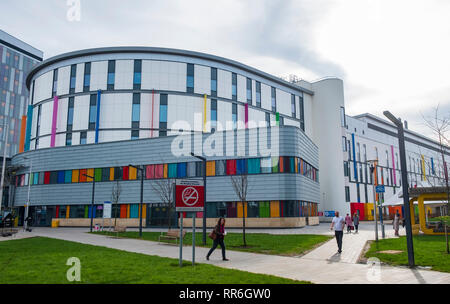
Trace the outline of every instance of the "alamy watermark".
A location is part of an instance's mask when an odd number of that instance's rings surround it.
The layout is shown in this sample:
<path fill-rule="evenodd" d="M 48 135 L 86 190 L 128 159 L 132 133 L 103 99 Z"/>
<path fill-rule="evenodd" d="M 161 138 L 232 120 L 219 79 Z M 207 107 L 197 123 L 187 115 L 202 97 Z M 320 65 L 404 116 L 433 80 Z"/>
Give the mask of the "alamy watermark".
<path fill-rule="evenodd" d="M 368 269 L 366 275 L 366 277 L 368 281 L 373 283 L 380 282 L 381 280 L 381 263 L 379 259 L 375 257 L 370 257 L 367 261 L 367 265 Z"/>
<path fill-rule="evenodd" d="M 66 4 L 69 6 L 66 16 L 68 21 L 72 22 L 75 21 L 80 21 L 81 19 L 81 4 L 80 0 L 67 0 Z"/>
<path fill-rule="evenodd" d="M 78 257 L 71 257 L 67 260 L 66 265 L 68 266 L 72 266 L 67 270 L 66 275 L 66 277 L 69 282 L 73 282 L 75 281 L 80 282 L 81 280 L 81 263 Z"/>

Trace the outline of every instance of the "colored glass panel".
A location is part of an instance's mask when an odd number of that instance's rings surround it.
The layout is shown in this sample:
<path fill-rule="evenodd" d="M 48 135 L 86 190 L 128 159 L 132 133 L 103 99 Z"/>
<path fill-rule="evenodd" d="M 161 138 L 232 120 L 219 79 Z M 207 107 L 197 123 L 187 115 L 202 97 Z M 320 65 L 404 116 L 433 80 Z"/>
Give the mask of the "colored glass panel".
<path fill-rule="evenodd" d="M 83 169 L 79 170 L 79 182 L 86 182 L 87 178 L 86 176 L 87 172 L 87 169 Z"/>
<path fill-rule="evenodd" d="M 167 178 L 168 176 L 168 164 L 164 164 L 163 178 Z"/>
<path fill-rule="evenodd" d="M 248 174 L 257 174 L 261 173 L 261 160 L 258 158 L 254 158 L 256 159 L 249 159 L 247 160 L 248 170 Z"/>
<path fill-rule="evenodd" d="M 279 158 L 279 172 L 281 173 L 285 172 L 284 167 L 284 159 L 281 155 Z"/>
<path fill-rule="evenodd" d="M 206 166 L 206 172 L 207 176 L 215 176 L 215 161 L 207 161 Z"/>
<path fill-rule="evenodd" d="M 273 157 L 272 160 L 272 173 L 278 173 L 279 171 L 279 158 L 277 157 Z"/>
<path fill-rule="evenodd" d="M 123 168 L 123 172 L 122 179 L 124 180 L 128 180 L 129 178 L 129 168 L 130 167 L 126 166 L 124 167 Z"/>
<path fill-rule="evenodd" d="M 44 184 L 49 184 L 50 182 L 50 172 L 48 171 L 47 170 L 44 174 Z"/>
<path fill-rule="evenodd" d="M 112 167 L 108 170 L 110 170 L 110 174 L 109 179 L 110 181 L 114 181 L 115 176 L 114 173 L 115 170 L 114 167 Z"/>
<path fill-rule="evenodd" d="M 235 175 L 236 173 L 236 160 L 227 160 L 227 175 Z"/>
<path fill-rule="evenodd" d="M 236 174 L 240 175 L 242 174 L 246 174 L 247 169 L 246 168 L 246 159 L 239 159 L 237 160 L 236 161 Z"/>
<path fill-rule="evenodd" d="M 126 218 L 127 216 L 127 205 L 125 204 L 121 204 L 120 207 L 120 218 Z"/>
<path fill-rule="evenodd" d="M 159 179 L 164 178 L 164 165 L 160 164 L 156 165 L 155 166 L 155 175 L 154 173 L 155 178 Z"/>
<path fill-rule="evenodd" d="M 95 170 L 94 168 L 94 173 L 95 181 L 98 182 L 102 181 L 102 169 L 100 168 L 96 168 Z"/>
<path fill-rule="evenodd" d="M 155 174 L 155 166 L 153 165 L 147 165 L 146 168 L 146 179 L 153 179 Z"/>
<path fill-rule="evenodd" d="M 136 180 L 137 178 L 137 169 L 133 167 L 129 167 L 129 180 Z"/>
<path fill-rule="evenodd" d="M 79 170 L 72 170 L 72 183 L 78 183 L 79 181 Z"/>
<path fill-rule="evenodd" d="M 270 204 L 270 217 L 280 217 L 280 205 L 278 201 L 271 201 Z"/>
<path fill-rule="evenodd" d="M 168 164 L 168 178 L 176 178 L 177 176 L 177 164 L 175 163 L 170 163 L 172 164 Z"/>
<path fill-rule="evenodd" d="M 66 182 L 65 181 L 65 171 L 58 171 L 57 182 L 58 184 Z"/>
<path fill-rule="evenodd" d="M 177 168 L 177 177 L 179 178 L 183 178 L 187 176 L 187 164 L 185 163 L 178 163 Z"/>

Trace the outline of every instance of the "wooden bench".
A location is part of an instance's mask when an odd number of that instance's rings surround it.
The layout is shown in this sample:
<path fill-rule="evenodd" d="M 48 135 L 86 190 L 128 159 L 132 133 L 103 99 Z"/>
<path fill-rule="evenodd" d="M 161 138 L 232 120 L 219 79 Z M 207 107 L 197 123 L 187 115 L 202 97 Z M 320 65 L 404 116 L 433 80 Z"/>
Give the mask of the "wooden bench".
<path fill-rule="evenodd" d="M 172 230 L 168 230 L 165 234 L 161 233 L 161 234 L 159 237 L 159 243 L 161 243 L 161 239 L 173 240 L 173 239 L 175 240 L 175 244 L 177 244 L 177 243 L 180 238 L 180 230 L 178 229 L 170 229 Z M 182 238 L 184 239 L 186 232 L 184 229 L 182 233 Z"/>
<path fill-rule="evenodd" d="M 126 228 L 128 227 L 125 226 L 115 226 L 114 228 L 114 232 L 126 232 Z"/>

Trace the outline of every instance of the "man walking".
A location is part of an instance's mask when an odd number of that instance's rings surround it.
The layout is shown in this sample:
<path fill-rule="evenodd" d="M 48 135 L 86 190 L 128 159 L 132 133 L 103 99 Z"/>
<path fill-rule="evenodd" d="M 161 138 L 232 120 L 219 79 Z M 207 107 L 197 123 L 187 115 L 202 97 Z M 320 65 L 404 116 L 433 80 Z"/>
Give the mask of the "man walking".
<path fill-rule="evenodd" d="M 333 230 L 334 227 L 335 232 L 335 236 L 337 241 L 338 247 L 338 253 L 340 254 L 342 251 L 342 246 L 343 230 L 345 223 L 345 222 L 344 218 L 339 216 L 339 212 L 337 211 L 336 210 L 335 216 L 332 221 L 330 229 L 331 230 Z"/>

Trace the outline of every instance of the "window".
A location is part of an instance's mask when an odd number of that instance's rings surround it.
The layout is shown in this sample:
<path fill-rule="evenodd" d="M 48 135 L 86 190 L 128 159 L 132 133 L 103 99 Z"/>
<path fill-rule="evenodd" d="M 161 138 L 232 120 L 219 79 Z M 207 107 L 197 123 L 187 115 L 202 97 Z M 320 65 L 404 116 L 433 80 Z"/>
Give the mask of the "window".
<path fill-rule="evenodd" d="M 300 96 L 299 97 L 299 104 L 300 118 L 300 122 L 301 128 L 304 132 L 305 131 L 304 114 L 304 104 L 303 95 L 302 95 Z"/>
<path fill-rule="evenodd" d="M 233 102 L 232 107 L 232 115 L 233 129 L 236 129 L 237 123 L 237 104 L 234 104 Z"/>
<path fill-rule="evenodd" d="M 38 108 L 37 120 L 36 127 L 36 136 L 37 138 L 40 134 L 41 115 L 41 105 L 39 105 Z M 38 139 L 36 139 L 36 150 L 38 147 Z"/>
<path fill-rule="evenodd" d="M 139 139 L 139 130 L 132 130 L 131 133 L 131 139 L 134 140 Z"/>
<path fill-rule="evenodd" d="M 346 202 L 350 202 L 350 189 L 347 185 L 345 188 L 345 194 Z"/>
<path fill-rule="evenodd" d="M 296 118 L 296 110 L 295 95 L 293 94 L 291 94 L 291 107 L 292 117 Z"/>
<path fill-rule="evenodd" d="M 211 96 L 216 97 L 217 97 L 217 68 L 211 68 Z"/>
<path fill-rule="evenodd" d="M 194 93 L 194 64 L 187 64 L 187 92 L 190 93 Z"/>
<path fill-rule="evenodd" d="M 52 93 L 52 97 L 56 96 L 57 89 L 58 73 L 58 69 L 54 69 L 56 70 L 53 70 L 53 78 Z"/>
<path fill-rule="evenodd" d="M 73 123 L 74 104 L 74 97 L 69 97 L 68 106 L 67 123 L 67 132 L 68 132 L 72 131 Z"/>
<path fill-rule="evenodd" d="M 342 146 L 343 152 L 347 152 L 347 141 L 345 136 L 342 136 Z"/>
<path fill-rule="evenodd" d="M 217 100 L 215 99 L 211 99 L 211 131 L 213 134 L 216 130 L 217 126 Z"/>
<path fill-rule="evenodd" d="M 70 77 L 70 81 L 69 92 L 71 94 L 75 93 L 76 75 L 76 64 L 72 64 L 74 65 L 71 65 Z"/>
<path fill-rule="evenodd" d="M 349 177 L 350 173 L 348 172 L 350 172 L 349 167 L 349 163 L 346 161 L 344 161 L 344 175 L 345 177 Z"/>
<path fill-rule="evenodd" d="M 80 132 L 80 145 L 86 144 L 87 142 L 87 133 L 85 130 L 84 132 Z"/>
<path fill-rule="evenodd" d="M 247 103 L 253 104 L 252 103 L 252 80 L 249 78 L 247 78 Z"/>
<path fill-rule="evenodd" d="M 140 93 L 133 93 L 132 110 L 132 129 L 139 129 L 140 125 L 139 126 L 140 118 L 140 97 L 141 97 Z M 137 134 L 139 138 L 139 130 L 137 133 Z M 132 138 L 133 140 L 133 136 L 132 134 Z M 133 135 L 133 130 L 132 133 Z"/>
<path fill-rule="evenodd" d="M 109 60 L 108 62 L 108 66 L 107 85 L 107 90 L 114 90 L 115 76 L 115 60 Z"/>
<path fill-rule="evenodd" d="M 265 113 L 265 116 L 266 126 L 269 127 L 271 126 L 270 118 L 270 114 L 269 113 Z"/>
<path fill-rule="evenodd" d="M 237 75 L 236 73 L 232 73 L 232 100 L 236 101 L 237 99 Z"/>
<path fill-rule="evenodd" d="M 257 81 L 256 82 L 256 106 L 260 108 L 261 108 L 261 83 Z"/>
<path fill-rule="evenodd" d="M 88 92 L 90 88 L 91 64 L 92 63 L 88 62 L 86 64 L 85 62 L 84 73 L 83 88 L 83 92 Z"/>
<path fill-rule="evenodd" d="M 167 99 L 168 101 L 168 95 L 166 94 L 161 94 L 160 97 L 160 123 L 159 127 L 160 131 L 159 132 L 159 136 L 167 136 L 167 110 L 168 104 Z"/>
<path fill-rule="evenodd" d="M 276 96 L 276 88 L 272 87 L 271 88 L 271 99 L 272 111 L 275 112 L 277 111 Z"/>
<path fill-rule="evenodd" d="M 141 80 L 142 64 L 142 60 L 134 60 L 134 69 L 133 84 L 133 88 L 134 90 L 138 90 L 141 89 Z"/>
<path fill-rule="evenodd" d="M 66 136 L 66 146 L 71 146 L 72 144 L 72 133 L 67 133 Z"/>
<path fill-rule="evenodd" d="M 90 97 L 89 119 L 89 124 L 88 129 L 91 130 L 95 130 L 96 123 L 97 107 L 97 95 L 95 94 L 91 94 Z"/>
<path fill-rule="evenodd" d="M 345 108 L 343 107 L 341 107 L 340 110 L 341 121 L 341 125 L 342 127 L 346 127 L 346 121 L 345 112 Z"/>

